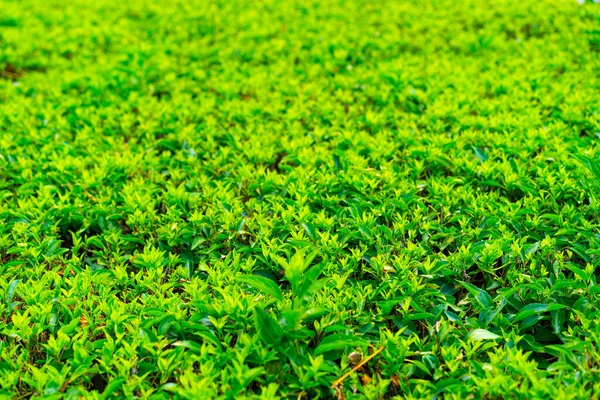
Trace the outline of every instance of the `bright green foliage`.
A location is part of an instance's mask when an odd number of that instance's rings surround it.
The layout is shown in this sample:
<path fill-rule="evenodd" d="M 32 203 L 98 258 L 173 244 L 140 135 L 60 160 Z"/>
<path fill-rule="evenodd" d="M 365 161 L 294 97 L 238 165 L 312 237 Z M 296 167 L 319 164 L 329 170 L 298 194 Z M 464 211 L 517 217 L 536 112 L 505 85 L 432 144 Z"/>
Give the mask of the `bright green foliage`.
<path fill-rule="evenodd" d="M 116 1 L 0 0 L 0 391 L 8 398 L 326 398 L 505 398 L 588 399 L 600 394 L 600 285 L 600 203 L 600 4 L 572 0 L 274 1 Z M 332 389 L 331 384 L 381 347 L 382 351 Z"/>

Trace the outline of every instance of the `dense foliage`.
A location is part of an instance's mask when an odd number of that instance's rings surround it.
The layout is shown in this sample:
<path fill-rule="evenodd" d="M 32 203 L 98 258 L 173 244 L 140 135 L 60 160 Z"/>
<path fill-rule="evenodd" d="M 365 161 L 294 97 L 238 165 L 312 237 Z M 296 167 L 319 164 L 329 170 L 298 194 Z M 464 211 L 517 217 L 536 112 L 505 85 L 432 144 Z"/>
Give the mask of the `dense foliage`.
<path fill-rule="evenodd" d="M 567 0 L 435 1 L 188 1 L 0 0 L 0 387 L 8 398 L 171 398 L 438 398 L 591 398 L 600 394 L 600 325 L 598 267 L 600 260 L 600 186 L 599 137 L 600 5 Z"/>

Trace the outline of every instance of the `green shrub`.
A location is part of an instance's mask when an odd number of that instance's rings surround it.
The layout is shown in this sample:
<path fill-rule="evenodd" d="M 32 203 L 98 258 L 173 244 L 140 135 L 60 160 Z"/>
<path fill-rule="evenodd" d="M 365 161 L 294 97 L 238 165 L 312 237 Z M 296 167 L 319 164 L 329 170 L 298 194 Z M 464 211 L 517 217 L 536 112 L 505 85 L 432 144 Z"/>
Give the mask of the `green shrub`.
<path fill-rule="evenodd" d="M 353 1 L 82 1 L 0 0 L 0 295 L 0 391 L 7 398 L 433 398 L 542 398 L 589 399 L 600 394 L 600 326 L 598 272 L 600 257 L 599 47 L 600 5 L 573 1 Z"/>

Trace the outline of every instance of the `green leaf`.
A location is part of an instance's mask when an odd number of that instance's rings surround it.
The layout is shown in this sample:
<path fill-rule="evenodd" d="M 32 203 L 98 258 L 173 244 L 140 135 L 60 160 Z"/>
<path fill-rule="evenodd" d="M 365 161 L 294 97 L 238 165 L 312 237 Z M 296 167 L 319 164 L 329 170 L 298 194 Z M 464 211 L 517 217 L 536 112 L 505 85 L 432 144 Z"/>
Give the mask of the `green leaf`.
<path fill-rule="evenodd" d="M 314 227 L 312 224 L 308 223 L 303 223 L 302 225 L 304 229 L 307 233 L 310 238 L 314 240 L 315 239 L 317 238 Z"/>
<path fill-rule="evenodd" d="M 310 265 L 320 250 L 317 249 L 305 256 L 305 249 L 300 249 L 287 261 L 279 257 L 274 257 L 284 269 L 285 275 L 295 291 L 298 291 L 299 287 L 302 283 L 301 281 L 303 273 Z"/>
<path fill-rule="evenodd" d="M 595 285 L 589 288 L 589 294 L 592 295 L 596 295 L 600 294 L 600 285 Z"/>
<path fill-rule="evenodd" d="M 111 379 L 107 386 L 104 389 L 102 393 L 103 397 L 103 398 L 107 398 L 116 393 L 122 385 L 127 380 L 123 377 L 117 377 L 119 378 L 115 378 Z"/>
<path fill-rule="evenodd" d="M 414 360 L 408 359 L 406 361 L 414 365 L 420 370 L 426 374 L 429 375 L 431 372 L 427 366 L 422 362 L 418 360 Z"/>
<path fill-rule="evenodd" d="M 67 324 L 62 326 L 59 330 L 59 332 L 61 332 L 67 335 L 72 335 L 78 327 L 79 325 L 79 320 L 78 318 L 74 318 Z"/>
<path fill-rule="evenodd" d="M 204 326 L 199 324 L 192 323 L 184 324 L 186 328 L 186 332 L 210 343 L 211 343 L 218 348 L 221 348 L 221 344 L 217 336 Z"/>
<path fill-rule="evenodd" d="M 191 250 L 194 250 L 199 246 L 206 241 L 206 239 L 202 237 L 197 237 L 193 242 L 191 248 Z"/>
<path fill-rule="evenodd" d="M 299 325 L 303 317 L 303 311 L 300 309 L 290 309 L 292 310 L 287 310 L 281 313 L 279 317 L 279 322 L 285 332 L 288 332 L 294 329 L 298 328 Z"/>
<path fill-rule="evenodd" d="M 323 283 L 323 282 L 318 280 L 318 278 L 323 271 L 324 265 L 321 264 L 310 269 L 305 273 L 301 280 L 301 284 L 297 287 L 295 295 L 299 298 L 305 300 L 310 300 L 310 299 Z"/>
<path fill-rule="evenodd" d="M 478 160 L 481 162 L 483 162 L 487 161 L 488 157 L 488 155 L 480 149 L 477 147 L 474 146 L 472 147 Z"/>
<path fill-rule="evenodd" d="M 581 279 L 582 281 L 587 282 L 589 279 L 589 275 L 583 270 L 572 263 L 565 263 L 564 266 L 567 269 L 571 271 Z"/>
<path fill-rule="evenodd" d="M 526 329 L 536 324 L 545 317 L 541 315 L 531 315 L 522 320 L 521 324 L 520 325 L 520 329 Z"/>
<path fill-rule="evenodd" d="M 342 164 L 340 160 L 340 157 L 336 154 L 333 155 L 334 166 L 336 170 L 341 170 L 343 169 Z"/>
<path fill-rule="evenodd" d="M 600 180 L 600 162 L 597 161 L 589 157 L 583 155 L 577 154 L 573 154 L 572 157 L 578 161 L 590 171 L 599 182 Z"/>
<path fill-rule="evenodd" d="M 485 329 L 473 329 L 467 336 L 468 338 L 476 341 L 483 340 L 493 340 L 501 338 L 502 337 L 489 331 Z"/>
<path fill-rule="evenodd" d="M 555 334 L 560 334 L 563 328 L 563 325 L 565 321 L 565 311 L 562 309 L 558 309 L 560 310 L 555 310 L 550 312 L 552 321 L 553 330 Z"/>
<path fill-rule="evenodd" d="M 189 340 L 185 340 L 181 341 L 177 341 L 172 343 L 171 345 L 175 347 L 183 347 L 188 349 L 191 350 L 196 353 L 200 353 L 202 346 L 197 343 L 193 342 Z"/>
<path fill-rule="evenodd" d="M 12 311 L 14 307 L 12 300 L 14 296 L 15 290 L 20 281 L 21 280 L 17 279 L 11 282 L 6 292 L 6 298 L 9 310 Z"/>
<path fill-rule="evenodd" d="M 260 276 L 256 275 L 243 275 L 245 276 L 240 276 L 235 279 L 236 281 L 247 284 L 281 301 L 283 298 L 281 290 L 277 283 L 272 280 L 265 277 Z"/>
<path fill-rule="evenodd" d="M 534 304 L 529 304 L 521 308 L 515 317 L 514 316 L 513 322 L 518 322 L 523 320 L 534 315 L 542 314 L 548 311 L 552 311 L 561 309 L 567 307 L 560 304 L 548 304 L 532 303 Z"/>
<path fill-rule="evenodd" d="M 357 336 L 345 334 L 333 334 L 326 337 L 320 342 L 318 346 L 315 350 L 314 354 L 317 355 L 334 350 L 338 350 L 347 348 L 352 347 L 359 347 L 368 344 L 367 341 Z"/>
<path fill-rule="evenodd" d="M 461 386 L 462 385 L 462 381 L 458 379 L 445 379 L 436 383 L 435 385 L 437 393 L 440 393 L 447 390 L 448 389 Z M 452 392 L 449 389 L 448 392 Z"/>
<path fill-rule="evenodd" d="M 237 233 L 241 233 L 246 223 L 246 219 L 244 218 L 237 224 L 235 230 Z"/>
<path fill-rule="evenodd" d="M 469 283 L 465 282 L 459 282 L 462 286 L 466 288 L 472 296 L 474 296 L 478 303 L 485 309 L 492 307 L 494 303 L 490 295 L 486 292 Z"/>
<path fill-rule="evenodd" d="M 540 243 L 541 242 L 537 241 L 526 249 L 525 254 L 526 257 L 535 253 L 540 247 Z"/>
<path fill-rule="evenodd" d="M 260 307 L 256 307 L 254 312 L 255 320 L 255 327 L 264 343 L 273 346 L 280 344 L 283 336 L 283 331 L 279 324 L 267 313 Z"/>

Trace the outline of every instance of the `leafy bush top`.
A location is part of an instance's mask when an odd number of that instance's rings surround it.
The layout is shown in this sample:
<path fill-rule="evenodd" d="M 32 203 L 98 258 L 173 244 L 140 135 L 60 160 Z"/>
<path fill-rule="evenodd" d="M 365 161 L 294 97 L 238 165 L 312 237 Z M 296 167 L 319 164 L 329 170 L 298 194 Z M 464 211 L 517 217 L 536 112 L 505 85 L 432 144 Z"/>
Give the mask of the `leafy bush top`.
<path fill-rule="evenodd" d="M 0 387 L 5 397 L 24 398 L 171 398 L 392 398 L 590 398 L 600 392 L 600 322 L 598 293 L 600 165 L 598 161 L 600 66 L 600 6 L 589 2 L 524 0 L 478 1 L 211 1 L 0 1 L 0 234 Z"/>

